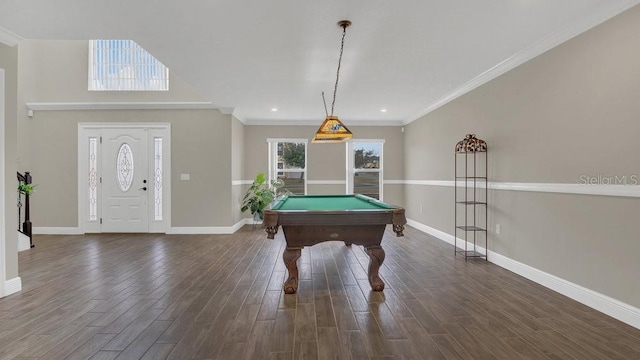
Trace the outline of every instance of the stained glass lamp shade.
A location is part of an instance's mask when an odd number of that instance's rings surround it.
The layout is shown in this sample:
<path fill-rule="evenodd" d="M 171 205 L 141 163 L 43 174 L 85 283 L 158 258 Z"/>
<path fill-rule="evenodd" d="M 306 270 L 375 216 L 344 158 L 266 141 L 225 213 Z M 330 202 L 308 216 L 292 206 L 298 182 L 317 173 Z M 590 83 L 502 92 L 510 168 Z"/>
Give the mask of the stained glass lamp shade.
<path fill-rule="evenodd" d="M 314 143 L 340 143 L 352 138 L 353 135 L 349 129 L 339 120 L 337 116 L 327 116 L 326 118 L 316 133 L 312 141 Z"/>

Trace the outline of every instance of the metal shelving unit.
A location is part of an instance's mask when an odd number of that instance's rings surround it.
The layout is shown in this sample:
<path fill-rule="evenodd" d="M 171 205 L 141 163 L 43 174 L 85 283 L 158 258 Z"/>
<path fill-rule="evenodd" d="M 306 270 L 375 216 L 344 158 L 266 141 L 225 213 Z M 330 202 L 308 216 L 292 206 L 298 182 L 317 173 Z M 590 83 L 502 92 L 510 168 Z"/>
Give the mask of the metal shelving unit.
<path fill-rule="evenodd" d="M 474 134 L 467 134 L 465 138 L 456 144 L 454 165 L 455 169 L 455 201 L 454 220 L 455 224 L 454 241 L 455 255 L 462 254 L 465 259 L 472 258 L 483 258 L 487 261 L 488 237 L 487 227 L 488 223 L 488 182 L 487 173 L 488 169 L 487 158 L 487 145 L 485 141 L 476 138 Z"/>

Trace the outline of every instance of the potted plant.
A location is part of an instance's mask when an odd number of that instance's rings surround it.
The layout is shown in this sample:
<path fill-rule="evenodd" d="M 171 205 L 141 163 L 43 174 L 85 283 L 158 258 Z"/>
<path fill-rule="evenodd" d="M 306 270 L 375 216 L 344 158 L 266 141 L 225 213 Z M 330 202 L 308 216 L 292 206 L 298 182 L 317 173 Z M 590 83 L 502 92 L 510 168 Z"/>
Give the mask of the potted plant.
<path fill-rule="evenodd" d="M 242 201 L 241 210 L 243 212 L 250 211 L 254 218 L 254 220 L 262 220 L 264 215 L 263 212 L 266 207 L 275 199 L 278 194 L 278 189 L 282 187 L 284 183 L 281 179 L 275 180 L 269 183 L 265 174 L 260 172 L 256 177 L 252 184 L 248 189 Z"/>
<path fill-rule="evenodd" d="M 24 195 L 29 195 L 33 194 L 35 185 L 31 184 L 27 184 L 26 182 L 22 181 L 20 181 L 17 189 L 19 194 Z"/>

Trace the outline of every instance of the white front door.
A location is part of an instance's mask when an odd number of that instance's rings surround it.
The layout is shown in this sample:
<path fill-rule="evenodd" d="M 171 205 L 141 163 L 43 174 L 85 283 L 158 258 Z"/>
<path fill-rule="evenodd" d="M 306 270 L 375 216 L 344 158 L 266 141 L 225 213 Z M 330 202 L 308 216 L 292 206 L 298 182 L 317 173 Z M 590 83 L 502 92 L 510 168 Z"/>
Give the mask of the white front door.
<path fill-rule="evenodd" d="M 148 129 L 120 129 L 102 129 L 102 225 L 102 232 L 149 232 L 149 195 L 153 190 L 150 185 L 153 179 L 149 179 L 149 160 Z"/>
<path fill-rule="evenodd" d="M 171 227 L 171 177 L 164 174 L 171 174 L 171 126 L 166 123 L 78 123 L 78 221 L 81 231 L 85 233 L 116 232 L 143 232 L 164 233 Z"/>

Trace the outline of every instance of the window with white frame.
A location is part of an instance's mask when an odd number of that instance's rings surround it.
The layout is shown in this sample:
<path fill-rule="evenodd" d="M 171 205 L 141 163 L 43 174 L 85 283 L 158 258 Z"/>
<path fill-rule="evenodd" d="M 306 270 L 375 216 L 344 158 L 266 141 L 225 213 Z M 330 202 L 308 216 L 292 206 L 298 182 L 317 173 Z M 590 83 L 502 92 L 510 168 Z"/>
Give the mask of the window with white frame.
<path fill-rule="evenodd" d="M 381 200 L 383 200 L 383 148 L 384 140 L 370 140 L 359 139 L 347 142 L 347 177 L 346 181 L 348 194 L 361 194 Z"/>
<path fill-rule="evenodd" d="M 280 179 L 284 182 L 283 191 L 287 190 L 296 195 L 304 195 L 307 191 L 306 171 L 307 157 L 307 139 L 268 139 L 269 151 L 269 181 Z"/>
<path fill-rule="evenodd" d="M 88 90 L 93 91 L 169 91 L 169 71 L 167 67 L 132 40 L 89 40 L 89 73 Z"/>

